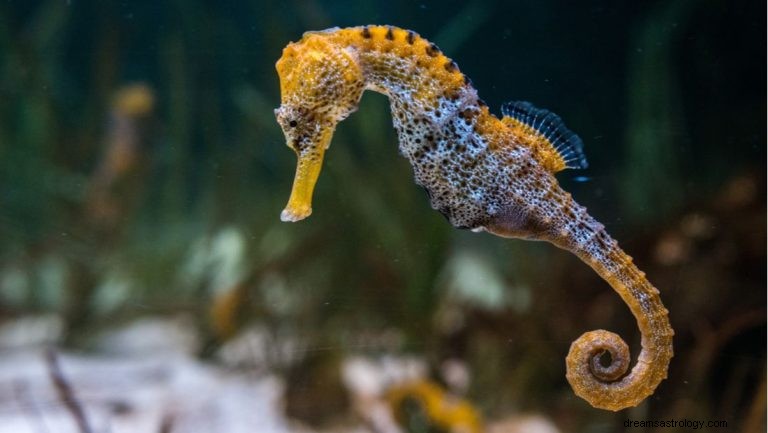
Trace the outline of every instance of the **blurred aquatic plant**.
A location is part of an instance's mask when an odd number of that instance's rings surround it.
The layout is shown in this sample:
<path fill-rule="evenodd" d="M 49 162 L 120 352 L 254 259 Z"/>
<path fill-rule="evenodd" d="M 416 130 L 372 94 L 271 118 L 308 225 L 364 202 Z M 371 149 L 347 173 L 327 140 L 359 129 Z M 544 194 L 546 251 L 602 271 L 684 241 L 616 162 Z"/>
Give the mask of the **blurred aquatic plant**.
<path fill-rule="evenodd" d="M 154 111 L 155 99 L 154 92 L 145 84 L 135 84 L 126 86 L 118 90 L 112 103 L 109 125 L 104 147 L 104 154 L 90 180 L 85 201 L 85 219 L 88 224 L 92 224 L 91 229 L 99 231 L 101 236 L 110 236 L 118 228 L 121 219 L 130 218 L 129 212 L 134 211 L 146 177 L 149 164 L 149 139 L 151 132 L 148 124 Z"/>
<path fill-rule="evenodd" d="M 24 32 L 14 20 L 13 8 L 7 4 L 0 6 L 0 108 L 0 207 L 0 235 L 7 247 L 22 247 L 31 242 L 39 242 L 54 225 L 48 216 L 61 217 L 63 210 L 55 200 L 71 196 L 74 179 L 58 168 L 54 157 L 58 154 L 57 144 L 61 142 L 61 127 L 53 94 L 56 87 L 56 73 L 61 66 L 62 54 L 58 49 L 60 41 L 58 37 L 68 18 L 68 10 L 65 6 L 49 2 L 41 6 L 29 20 L 30 31 Z"/>
<path fill-rule="evenodd" d="M 450 20 L 444 24 L 434 38 L 444 52 L 456 52 L 471 36 L 477 29 L 483 26 L 490 16 L 491 12 L 487 3 L 478 0 L 467 2 L 459 12 Z"/>
<path fill-rule="evenodd" d="M 629 94 L 628 98 L 629 106 L 626 133 L 627 150 L 624 165 L 626 172 L 622 176 L 622 192 L 629 219 L 638 222 L 658 219 L 681 207 L 684 185 L 678 149 L 686 145 L 686 125 L 681 98 L 679 81 L 685 66 L 680 63 L 675 51 L 679 45 L 675 43 L 686 27 L 687 21 L 701 3 L 691 0 L 658 3 L 635 30 L 628 50 Z"/>
<path fill-rule="evenodd" d="M 101 306 L 114 307 L 116 301 L 128 298 L 132 283 L 119 268 L 110 267 L 108 257 L 120 244 L 129 223 L 133 220 L 145 188 L 151 152 L 151 124 L 155 103 L 154 91 L 144 84 L 134 84 L 123 87 L 117 91 L 111 103 L 110 120 L 103 142 L 103 153 L 97 166 L 87 183 L 85 197 L 80 209 L 75 211 L 79 217 L 73 221 L 70 229 L 80 243 L 74 249 L 69 245 L 63 246 L 70 270 L 65 305 L 66 324 L 70 329 L 69 338 L 74 338 L 82 327 L 86 326 L 99 305 L 97 293 L 101 293 Z M 87 255 L 96 255 L 99 259 L 89 259 Z"/>
<path fill-rule="evenodd" d="M 479 433 L 483 431 L 481 418 L 471 403 L 450 394 L 435 383 L 425 380 L 393 386 L 387 393 L 387 399 L 399 423 L 409 432 L 426 432 L 439 431 L 449 433 Z"/>
<path fill-rule="evenodd" d="M 517 310 L 523 311 L 529 307 L 530 301 L 529 291 L 525 288 L 508 288 L 498 270 L 492 266 L 495 262 L 482 253 L 467 251 L 463 252 L 459 251 L 454 254 L 446 263 L 442 278 L 447 291 L 446 296 L 465 306 L 494 311 L 504 310 L 511 305 Z"/>

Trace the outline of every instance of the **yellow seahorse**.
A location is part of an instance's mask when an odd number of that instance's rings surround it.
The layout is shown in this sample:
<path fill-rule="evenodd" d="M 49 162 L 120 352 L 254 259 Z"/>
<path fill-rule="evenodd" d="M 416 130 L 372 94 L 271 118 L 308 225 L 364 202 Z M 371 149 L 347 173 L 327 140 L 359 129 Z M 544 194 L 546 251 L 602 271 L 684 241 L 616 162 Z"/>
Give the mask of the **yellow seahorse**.
<path fill-rule="evenodd" d="M 442 212 L 455 227 L 489 232 L 504 237 L 544 240 L 577 255 L 613 287 L 633 312 L 641 332 L 642 351 L 633 369 L 627 374 L 630 360 L 627 344 L 617 335 L 603 330 L 587 332 L 574 341 L 566 359 L 567 377 L 575 393 L 599 409 L 618 410 L 640 404 L 666 376 L 672 353 L 673 332 L 659 294 L 606 231 L 558 185 L 554 173 L 567 168 L 586 167 L 581 140 L 564 126 L 559 116 L 525 102 L 510 102 L 502 107 L 503 118 L 498 119 L 478 97 L 468 78 L 434 45 L 414 32 L 394 27 L 374 25 L 306 33 L 299 42 L 288 44 L 276 65 L 281 85 L 281 106 L 274 111 L 289 145 L 299 157 L 290 199 L 280 218 L 284 221 L 298 221 L 310 215 L 313 190 L 337 123 L 355 111 L 364 90 L 369 89 L 388 95 L 401 152 L 412 164 L 416 182 L 428 191 L 432 207 Z"/>

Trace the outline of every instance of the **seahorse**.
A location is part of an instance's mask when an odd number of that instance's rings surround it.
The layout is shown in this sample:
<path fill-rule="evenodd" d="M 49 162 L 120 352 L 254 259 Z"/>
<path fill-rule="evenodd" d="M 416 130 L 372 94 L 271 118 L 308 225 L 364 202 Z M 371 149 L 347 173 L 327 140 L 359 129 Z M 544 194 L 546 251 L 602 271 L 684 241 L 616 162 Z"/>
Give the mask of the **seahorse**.
<path fill-rule="evenodd" d="M 459 66 L 435 45 L 414 32 L 391 26 L 370 25 L 343 29 L 337 28 L 305 33 L 300 41 L 286 45 L 276 67 L 280 79 L 281 105 L 274 111 L 290 148 L 296 152 L 298 161 L 289 201 L 280 218 L 284 221 L 298 221 L 310 215 L 313 191 L 321 169 L 323 157 L 338 123 L 355 111 L 365 89 L 388 95 L 401 154 L 411 162 L 415 181 L 427 191 L 431 206 L 443 214 L 453 226 L 505 237 L 547 241 L 572 253 L 591 267 L 620 295 L 635 317 L 641 334 L 641 351 L 631 371 L 628 345 L 616 334 L 603 330 L 587 332 L 574 341 L 566 358 L 566 377 L 575 393 L 595 407 L 615 411 L 640 404 L 667 376 L 668 365 L 673 355 L 673 330 L 658 291 L 603 227 L 558 184 L 555 173 L 567 168 L 584 168 L 587 164 L 581 139 L 564 125 L 558 115 L 521 101 L 503 104 L 501 120 L 491 113 Z"/>

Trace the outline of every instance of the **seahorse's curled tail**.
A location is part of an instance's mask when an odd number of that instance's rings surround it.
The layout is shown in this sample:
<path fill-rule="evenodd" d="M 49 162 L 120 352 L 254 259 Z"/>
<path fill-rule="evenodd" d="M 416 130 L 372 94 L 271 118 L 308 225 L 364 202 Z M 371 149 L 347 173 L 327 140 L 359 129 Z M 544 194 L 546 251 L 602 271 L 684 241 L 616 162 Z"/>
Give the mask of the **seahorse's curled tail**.
<path fill-rule="evenodd" d="M 659 383 L 667 377 L 668 364 L 673 355 L 672 342 L 673 331 L 668 318 L 668 311 L 661 302 L 658 290 L 646 279 L 645 274 L 634 265 L 631 258 L 620 249 L 616 241 L 609 237 L 600 224 L 590 218 L 592 230 L 588 230 L 586 237 L 578 241 L 571 239 L 552 240 L 556 245 L 574 253 L 593 268 L 620 295 L 636 318 L 641 335 L 641 352 L 633 369 L 627 373 L 630 362 L 629 350 L 626 343 L 616 334 L 603 330 L 586 332 L 573 342 L 566 360 L 567 378 L 575 393 L 595 407 L 615 411 L 637 405 L 654 392 Z"/>

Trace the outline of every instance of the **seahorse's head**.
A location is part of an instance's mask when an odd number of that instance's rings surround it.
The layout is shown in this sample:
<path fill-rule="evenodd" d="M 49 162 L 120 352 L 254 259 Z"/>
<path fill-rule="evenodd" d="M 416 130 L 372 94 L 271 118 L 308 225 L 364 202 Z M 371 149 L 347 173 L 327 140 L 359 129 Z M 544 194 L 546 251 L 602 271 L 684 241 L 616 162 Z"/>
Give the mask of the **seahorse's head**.
<path fill-rule="evenodd" d="M 312 195 L 321 168 L 323 156 L 330 143 L 336 125 L 356 109 L 365 85 L 362 72 L 354 52 L 330 41 L 324 32 L 306 33 L 301 41 L 287 45 L 276 65 L 281 85 L 281 106 L 275 110 L 277 120 L 285 134 L 287 145 L 296 152 L 298 159 L 294 183 L 289 201 L 281 216 L 282 221 L 298 221 L 310 215 Z"/>

